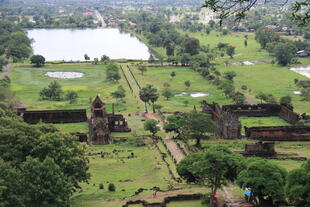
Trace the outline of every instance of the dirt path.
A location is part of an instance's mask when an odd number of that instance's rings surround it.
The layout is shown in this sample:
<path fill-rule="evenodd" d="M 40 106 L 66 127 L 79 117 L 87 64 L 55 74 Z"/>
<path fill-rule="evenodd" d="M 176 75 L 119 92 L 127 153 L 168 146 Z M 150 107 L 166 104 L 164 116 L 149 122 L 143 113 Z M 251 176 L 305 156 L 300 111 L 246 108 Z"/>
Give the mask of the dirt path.
<path fill-rule="evenodd" d="M 181 161 L 185 156 L 174 140 L 173 140 L 169 134 L 164 131 L 163 127 L 163 123 L 161 121 L 159 125 L 158 125 L 163 133 L 165 133 L 165 138 L 164 136 L 163 141 L 167 147 L 173 157 L 176 161 L 177 163 Z M 153 119 L 158 120 L 154 113 L 149 112 L 149 113 L 146 114 L 147 117 Z"/>
<path fill-rule="evenodd" d="M 228 187 L 224 187 L 223 189 L 224 193 L 223 196 L 225 200 L 228 207 L 251 207 L 254 206 L 248 203 L 243 199 L 239 198 L 237 198 L 232 194 L 233 190 L 233 187 L 229 186 Z"/>
<path fill-rule="evenodd" d="M 5 67 L 4 72 L 2 74 L 1 79 L 5 77 L 5 76 L 9 76 L 11 67 L 10 63 L 9 65 L 8 63 Z"/>

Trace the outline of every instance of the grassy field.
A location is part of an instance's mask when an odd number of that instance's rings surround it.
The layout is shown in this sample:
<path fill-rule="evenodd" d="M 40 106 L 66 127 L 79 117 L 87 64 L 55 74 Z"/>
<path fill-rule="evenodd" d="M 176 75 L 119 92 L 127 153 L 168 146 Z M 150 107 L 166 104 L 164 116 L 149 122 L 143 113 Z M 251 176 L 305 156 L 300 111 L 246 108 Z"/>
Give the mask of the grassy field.
<path fill-rule="evenodd" d="M 252 127 L 269 126 L 287 126 L 291 125 L 284 120 L 276 116 L 272 117 L 240 117 L 239 119 L 241 122 L 241 127 L 242 125 L 241 132 L 244 133 L 244 127 Z"/>
<path fill-rule="evenodd" d="M 239 66 L 231 66 L 227 67 L 222 65 L 218 66 L 219 71 L 222 73 L 229 71 L 236 71 L 237 75 L 234 80 L 235 84 L 235 87 L 241 91 L 241 86 L 246 85 L 249 90 L 243 91 L 254 99 L 256 95 L 260 92 L 273 94 L 279 101 L 280 97 L 288 95 L 292 97 L 292 102 L 296 112 L 301 113 L 310 113 L 309 102 L 301 101 L 301 96 L 293 94 L 294 91 L 299 91 L 301 88 L 296 87 L 294 83 L 294 79 L 296 78 L 300 80 L 306 80 L 307 78 L 299 74 L 292 71 L 287 68 L 269 64 L 260 64 L 262 65 Z M 259 103 L 259 99 L 255 101 Z"/>
<path fill-rule="evenodd" d="M 162 105 L 163 107 L 162 111 L 188 111 L 192 110 L 194 106 L 199 107 L 202 100 L 206 100 L 209 102 L 217 102 L 221 104 L 227 104 L 231 102 L 225 98 L 223 94 L 207 81 L 204 79 L 197 73 L 193 71 L 188 68 L 182 67 L 167 66 L 163 67 L 148 67 L 146 72 L 142 75 L 135 66 L 131 66 L 131 69 L 139 83 L 142 87 L 148 84 L 152 84 L 158 89 L 160 94 L 164 88 L 164 83 L 169 83 L 171 88 L 175 94 L 179 94 L 183 92 L 191 93 L 194 92 L 201 92 L 210 94 L 210 96 L 204 97 L 194 98 L 190 96 L 175 96 L 167 100 L 161 96 L 158 101 L 158 104 Z M 184 83 L 187 79 L 192 83 L 188 91 Z M 175 72 L 176 76 L 173 78 L 170 77 L 171 72 Z M 189 102 L 188 106 L 183 105 L 185 100 Z"/>

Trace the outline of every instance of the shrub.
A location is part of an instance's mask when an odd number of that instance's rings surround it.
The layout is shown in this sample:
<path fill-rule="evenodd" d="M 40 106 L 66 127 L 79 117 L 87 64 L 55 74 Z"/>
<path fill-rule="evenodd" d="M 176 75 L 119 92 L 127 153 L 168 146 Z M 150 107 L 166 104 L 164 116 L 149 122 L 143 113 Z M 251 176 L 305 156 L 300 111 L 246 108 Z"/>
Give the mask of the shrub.
<path fill-rule="evenodd" d="M 73 91 L 67 91 L 65 97 L 66 95 L 66 100 L 69 101 L 70 104 L 78 102 L 77 101 L 78 96 L 77 92 Z"/>
<path fill-rule="evenodd" d="M 99 185 L 99 189 L 104 189 L 104 185 L 102 183 L 100 184 Z"/>
<path fill-rule="evenodd" d="M 116 189 L 115 185 L 112 183 L 111 182 L 108 186 L 108 190 L 111 192 L 114 192 Z"/>

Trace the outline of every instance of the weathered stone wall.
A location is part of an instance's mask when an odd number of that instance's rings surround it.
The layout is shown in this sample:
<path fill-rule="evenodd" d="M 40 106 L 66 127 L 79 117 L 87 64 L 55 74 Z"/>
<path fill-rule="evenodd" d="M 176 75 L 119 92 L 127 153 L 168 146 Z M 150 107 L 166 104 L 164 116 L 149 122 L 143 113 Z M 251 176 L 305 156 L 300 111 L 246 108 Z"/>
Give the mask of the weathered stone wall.
<path fill-rule="evenodd" d="M 127 120 L 122 116 L 124 115 L 118 114 L 108 114 L 108 116 L 109 128 L 111 132 L 130 132 L 131 130 L 128 126 Z"/>
<path fill-rule="evenodd" d="M 230 111 L 225 111 L 217 104 L 207 104 L 206 102 L 202 102 L 203 106 L 203 107 L 202 111 L 206 113 L 211 114 L 212 119 L 215 123 L 218 129 L 217 131 L 218 135 L 225 139 L 236 139 L 241 137 L 241 132 L 240 134 L 241 128 L 241 124 L 236 115 Z"/>
<path fill-rule="evenodd" d="M 83 122 L 87 121 L 86 109 L 77 109 L 75 110 L 50 110 L 30 111 L 25 111 L 22 113 L 20 115 L 26 123 L 33 124 L 35 124 L 41 121 L 45 123 L 72 123 Z"/>
<path fill-rule="evenodd" d="M 168 203 L 175 201 L 185 201 L 198 200 L 202 199 L 203 195 L 204 194 L 181 194 L 179 195 L 166 197 L 163 202 L 158 202 L 150 203 L 144 200 L 134 200 L 128 201 L 121 207 L 129 207 L 132 205 L 138 204 L 142 204 L 145 207 L 166 207 Z"/>
<path fill-rule="evenodd" d="M 281 109 L 279 113 L 279 117 L 288 122 L 289 123 L 294 125 L 294 124 L 298 123 L 298 122 L 300 119 L 300 115 L 294 112 L 293 111 L 293 107 L 288 106 L 284 105 L 281 105 Z"/>
<path fill-rule="evenodd" d="M 277 127 L 251 127 L 249 128 L 245 127 L 245 133 L 248 138 L 253 139 L 265 141 L 310 141 L 310 126 L 281 126 Z"/>
<path fill-rule="evenodd" d="M 281 109 L 281 105 L 277 104 L 259 104 L 255 105 L 223 105 L 222 108 L 225 111 L 230 111 L 234 113 L 236 115 L 240 117 L 240 116 L 259 117 L 274 116 L 278 116 L 279 113 Z"/>

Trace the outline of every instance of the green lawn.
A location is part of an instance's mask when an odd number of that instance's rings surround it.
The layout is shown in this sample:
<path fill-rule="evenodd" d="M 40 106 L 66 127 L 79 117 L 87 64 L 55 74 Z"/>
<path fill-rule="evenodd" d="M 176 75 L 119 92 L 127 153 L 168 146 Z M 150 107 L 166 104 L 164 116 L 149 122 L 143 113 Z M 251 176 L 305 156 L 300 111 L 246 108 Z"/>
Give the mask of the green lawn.
<path fill-rule="evenodd" d="M 66 133 L 73 133 L 75 132 L 88 133 L 88 123 L 86 122 L 82 122 L 78 123 L 72 123 L 56 124 L 52 124 L 55 126 L 60 130 Z"/>
<path fill-rule="evenodd" d="M 248 127 L 252 127 L 269 126 L 287 126 L 291 125 L 284 120 L 276 116 L 273 117 L 240 117 L 239 120 L 241 121 L 242 129 L 241 129 L 243 134 L 244 132 L 244 126 Z"/>
<path fill-rule="evenodd" d="M 113 144 L 114 145 L 96 146 L 92 146 L 88 147 L 90 152 L 106 152 L 110 153 L 107 157 L 102 158 L 98 155 L 89 157 L 91 178 L 88 184 L 82 184 L 82 190 L 74 194 L 72 198 L 73 203 L 73 207 L 104 207 L 109 206 L 118 207 L 125 203 L 125 201 L 120 199 L 126 198 L 129 199 L 132 194 L 140 188 L 144 188 L 149 189 L 155 186 L 157 186 L 163 189 L 167 189 L 167 185 L 170 179 L 167 168 L 156 151 L 149 146 L 141 147 L 133 147 L 122 144 L 117 145 Z M 113 183 L 116 187 L 116 191 L 114 192 L 107 191 L 108 183 Z M 132 151 L 136 157 L 132 159 L 127 159 Z M 111 152 L 115 150 L 125 150 L 117 154 Z M 104 184 L 104 189 L 99 189 L 99 184 Z M 118 202 L 109 203 L 109 200 L 118 200 Z"/>
<path fill-rule="evenodd" d="M 194 106 L 199 107 L 202 100 L 206 100 L 209 102 L 217 102 L 221 104 L 228 104 L 232 102 L 226 99 L 222 93 L 196 72 L 186 67 L 176 67 L 172 66 L 158 67 L 148 67 L 146 72 L 142 75 L 138 70 L 138 69 L 133 66 L 132 65 L 131 69 L 142 88 L 147 84 L 152 84 L 158 89 L 160 94 L 164 88 L 164 83 L 169 83 L 171 88 L 175 94 L 179 94 L 183 92 L 202 92 L 211 94 L 207 97 L 194 98 L 189 96 L 175 96 L 167 101 L 163 96 L 160 97 L 157 103 L 163 106 L 162 111 L 187 111 L 192 110 Z M 185 80 L 189 80 L 191 84 L 190 88 L 187 90 L 184 84 Z M 176 76 L 173 78 L 170 77 L 171 72 L 175 72 Z M 187 108 L 184 104 L 184 99 L 189 101 Z"/>
<path fill-rule="evenodd" d="M 301 101 L 300 95 L 293 94 L 294 91 L 299 91 L 301 88 L 296 87 L 294 83 L 294 79 L 296 78 L 300 80 L 306 80 L 306 77 L 292 71 L 285 67 L 281 67 L 276 65 L 268 64 L 260 64 L 262 65 L 239 66 L 231 66 L 227 67 L 222 65 L 218 66 L 219 71 L 222 73 L 229 71 L 234 71 L 238 74 L 234 79 L 236 89 L 238 89 L 243 92 L 247 94 L 254 99 L 256 95 L 260 92 L 273 94 L 278 100 L 283 96 L 287 96 L 288 95 L 292 97 L 292 102 L 296 112 L 301 113 L 310 113 L 309 102 Z M 242 85 L 246 85 L 248 89 L 247 91 L 242 91 L 241 88 Z M 255 100 L 259 103 L 261 101 Z"/>
<path fill-rule="evenodd" d="M 107 81 L 106 78 L 105 65 L 95 65 L 88 63 L 76 63 L 74 64 L 61 64 L 57 65 L 51 64 L 46 65 L 42 68 L 36 68 L 29 65 L 13 65 L 11 74 L 12 84 L 11 88 L 16 94 L 20 102 L 27 105 L 29 109 L 74 109 L 81 108 L 90 109 L 90 99 L 93 99 L 98 93 L 106 105 L 107 110 L 111 112 L 112 104 L 117 101 L 110 96 L 111 92 L 115 91 L 120 84 L 127 90 L 125 101 L 126 101 L 126 109 L 115 107 L 116 112 L 129 111 L 140 111 L 136 104 L 136 100 L 132 96 L 120 70 L 120 72 L 122 79 L 117 83 L 112 83 Z M 67 101 L 39 101 L 39 94 L 40 90 L 48 85 L 52 80 L 57 80 L 64 91 L 73 90 L 78 92 L 79 97 L 76 104 L 71 104 Z M 48 72 L 52 72 L 55 71 L 81 72 L 84 73 L 84 77 L 75 79 L 59 79 L 47 77 L 44 73 Z"/>

